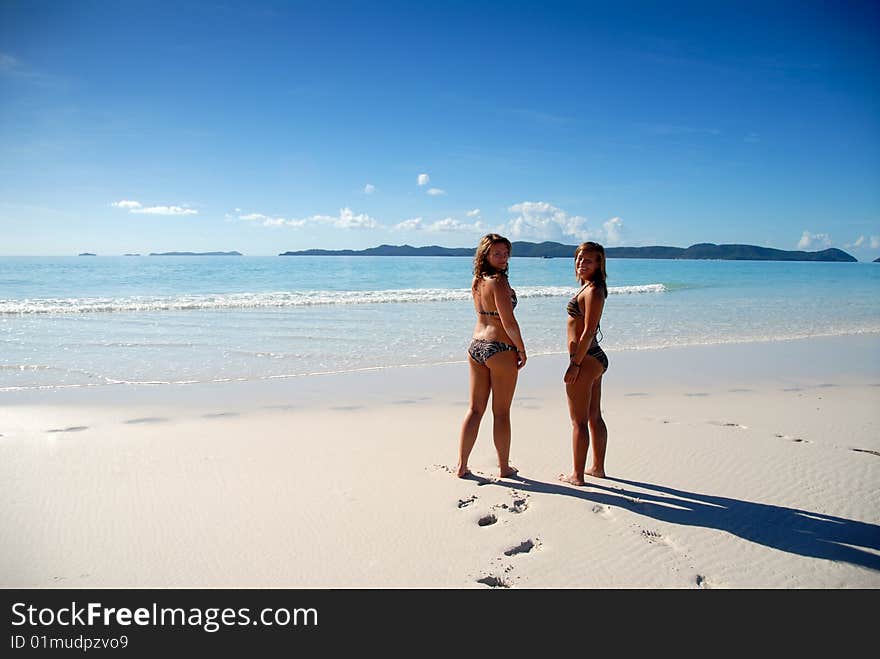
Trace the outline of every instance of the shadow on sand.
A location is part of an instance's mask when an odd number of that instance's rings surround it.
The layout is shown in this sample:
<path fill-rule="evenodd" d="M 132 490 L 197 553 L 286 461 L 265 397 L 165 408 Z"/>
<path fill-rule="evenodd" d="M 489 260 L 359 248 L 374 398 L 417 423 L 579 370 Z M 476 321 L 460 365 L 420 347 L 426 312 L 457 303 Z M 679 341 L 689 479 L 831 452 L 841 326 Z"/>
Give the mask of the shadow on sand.
<path fill-rule="evenodd" d="M 569 496 L 592 503 L 614 506 L 642 515 L 674 524 L 711 528 L 727 532 L 752 542 L 798 555 L 844 562 L 880 571 L 880 548 L 880 526 L 873 524 L 797 509 L 680 490 L 665 486 L 610 477 L 603 482 L 621 484 L 621 488 L 598 483 L 592 478 L 585 488 L 533 480 L 518 474 L 505 480 L 495 480 L 492 484 L 529 492 Z M 631 490 L 627 487 L 639 488 L 644 491 Z"/>

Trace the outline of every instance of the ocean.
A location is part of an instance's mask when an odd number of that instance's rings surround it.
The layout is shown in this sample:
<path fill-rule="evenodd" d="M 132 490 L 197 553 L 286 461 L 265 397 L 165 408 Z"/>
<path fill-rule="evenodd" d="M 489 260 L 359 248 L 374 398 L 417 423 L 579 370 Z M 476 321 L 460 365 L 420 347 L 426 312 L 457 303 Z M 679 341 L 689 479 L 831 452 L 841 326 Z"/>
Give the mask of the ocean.
<path fill-rule="evenodd" d="M 259 380 L 464 361 L 475 318 L 469 291 L 473 261 L 467 257 L 208 257 L 0 257 L 0 391 Z M 880 264 L 749 261 L 700 261 L 609 258 L 607 267 L 610 292 L 602 322 L 602 345 L 612 362 L 616 351 L 654 350 L 677 346 L 788 340 L 809 337 L 880 333 Z M 565 304 L 577 289 L 572 259 L 511 258 L 509 279 L 519 298 L 516 314 L 530 356 L 565 353 Z"/>

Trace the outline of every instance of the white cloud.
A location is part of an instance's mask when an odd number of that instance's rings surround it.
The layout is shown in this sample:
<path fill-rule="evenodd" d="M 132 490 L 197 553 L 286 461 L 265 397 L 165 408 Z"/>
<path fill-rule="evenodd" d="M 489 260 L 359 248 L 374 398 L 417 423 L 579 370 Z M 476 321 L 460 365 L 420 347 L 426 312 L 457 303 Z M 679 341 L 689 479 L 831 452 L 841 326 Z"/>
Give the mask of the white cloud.
<path fill-rule="evenodd" d="M 430 179 L 429 180 L 429 175 L 425 173 L 418 175 L 418 185 L 421 186 L 427 185 Z"/>
<path fill-rule="evenodd" d="M 194 209 L 182 206 L 158 206 L 144 207 L 141 202 L 130 200 L 122 200 L 117 202 L 113 202 L 111 205 L 118 208 L 128 209 L 129 213 L 172 216 L 198 215 L 198 211 Z"/>
<path fill-rule="evenodd" d="M 348 207 L 340 209 L 338 216 L 316 215 L 300 219 L 288 219 L 281 217 L 272 217 L 257 213 L 239 215 L 240 220 L 259 222 L 264 226 L 300 228 L 308 226 L 328 225 L 343 229 L 371 229 L 382 227 L 375 219 L 366 214 L 356 214 Z"/>
<path fill-rule="evenodd" d="M 247 221 L 256 222 L 260 223 L 265 226 L 281 226 L 287 223 L 286 219 L 281 217 L 275 218 L 258 213 L 250 213 L 252 214 L 239 215 L 239 219 Z"/>
<path fill-rule="evenodd" d="M 121 208 L 132 209 L 141 208 L 142 204 L 137 201 L 125 200 L 121 200 L 121 201 L 110 204 L 115 207 Z"/>
<path fill-rule="evenodd" d="M 586 218 L 579 216 L 569 216 L 565 211 L 545 202 L 522 202 L 509 207 L 508 211 L 519 215 L 508 222 L 504 230 L 512 237 L 517 239 L 545 241 L 543 240 L 560 241 L 566 239 L 587 240 L 592 234 L 586 227 Z"/>
<path fill-rule="evenodd" d="M 454 218 L 448 217 L 442 220 L 436 221 L 427 226 L 425 230 L 436 232 L 463 232 L 472 233 L 479 230 L 478 225 L 464 223 Z"/>
<path fill-rule="evenodd" d="M 481 209 L 477 208 L 466 212 L 467 217 L 475 217 L 479 215 L 480 214 L 480 210 Z"/>
<path fill-rule="evenodd" d="M 427 190 L 427 194 L 433 196 L 437 196 L 444 195 L 447 193 L 443 190 L 438 188 L 431 188 Z"/>
<path fill-rule="evenodd" d="M 364 186 L 363 191 L 365 194 L 369 195 L 374 193 L 376 189 L 377 188 L 373 185 L 368 183 Z"/>
<path fill-rule="evenodd" d="M 339 216 L 332 219 L 331 224 L 339 228 L 364 228 L 373 229 L 379 226 L 378 222 L 367 214 L 359 214 L 355 215 L 351 209 L 346 207 L 340 210 Z"/>
<path fill-rule="evenodd" d="M 307 220 L 288 220 L 278 217 L 280 218 L 266 218 L 263 222 L 263 226 L 277 227 L 286 226 L 297 228 L 302 228 L 307 224 Z"/>
<path fill-rule="evenodd" d="M 614 217 L 603 223 L 603 227 L 605 230 L 605 242 L 611 245 L 618 245 L 621 241 L 621 235 L 623 228 L 623 220 L 618 217 Z"/>
<path fill-rule="evenodd" d="M 880 247 L 880 236 L 870 236 L 866 238 L 864 235 L 860 235 L 853 243 L 845 244 L 843 248 L 848 249 L 853 248 L 860 249 L 869 247 L 873 249 Z"/>
<path fill-rule="evenodd" d="M 804 250 L 813 247 L 831 247 L 831 240 L 829 235 L 824 233 L 813 234 L 806 230 L 805 229 L 797 245 L 798 249 Z"/>
<path fill-rule="evenodd" d="M 462 233 L 471 235 L 477 232 L 484 232 L 485 227 L 479 222 L 473 224 L 462 222 L 455 218 L 449 217 L 429 223 L 426 223 L 421 216 L 400 222 L 393 227 L 395 230 L 406 231 L 424 231 L 440 233 Z"/>
<path fill-rule="evenodd" d="M 404 231 L 409 230 L 422 230 L 424 227 L 423 221 L 421 217 L 413 218 L 401 222 L 397 224 L 392 227 L 396 230 Z"/>
<path fill-rule="evenodd" d="M 172 216 L 179 215 L 197 215 L 198 211 L 193 209 L 176 206 L 155 206 L 151 207 L 135 208 L 130 210 L 131 213 Z"/>

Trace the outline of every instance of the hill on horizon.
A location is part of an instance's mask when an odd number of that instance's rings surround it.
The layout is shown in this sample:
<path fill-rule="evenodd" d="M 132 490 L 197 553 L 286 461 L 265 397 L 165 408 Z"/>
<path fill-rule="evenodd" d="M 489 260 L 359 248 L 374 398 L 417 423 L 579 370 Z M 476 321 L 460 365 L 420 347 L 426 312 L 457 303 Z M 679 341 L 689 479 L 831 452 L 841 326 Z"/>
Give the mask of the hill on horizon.
<path fill-rule="evenodd" d="M 699 243 L 686 248 L 665 246 L 625 247 L 605 247 L 607 258 L 629 258 L 711 260 L 759 260 L 792 261 L 857 262 L 855 257 L 837 248 L 831 248 L 814 252 L 794 250 L 782 250 L 752 245 Z M 396 246 L 383 244 L 379 246 L 362 250 L 333 250 L 315 249 L 282 252 L 279 256 L 472 256 L 475 248 L 449 248 L 437 246 L 414 247 L 409 245 Z M 544 258 L 572 258 L 577 246 L 548 241 L 537 243 L 522 241 L 513 241 L 513 256 Z"/>

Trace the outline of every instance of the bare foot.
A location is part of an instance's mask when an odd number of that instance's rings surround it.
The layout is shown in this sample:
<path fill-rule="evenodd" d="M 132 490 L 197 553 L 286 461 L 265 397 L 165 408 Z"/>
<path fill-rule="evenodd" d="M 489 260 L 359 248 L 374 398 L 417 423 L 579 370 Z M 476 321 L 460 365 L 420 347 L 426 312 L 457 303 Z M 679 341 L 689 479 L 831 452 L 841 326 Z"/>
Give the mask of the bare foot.
<path fill-rule="evenodd" d="M 457 478 L 466 478 L 472 475 L 471 471 L 465 466 L 459 466 L 456 471 Z"/>
<path fill-rule="evenodd" d="M 503 478 L 515 475 L 518 473 L 518 469 L 512 466 L 508 465 L 509 466 L 503 469 L 500 469 L 499 474 L 499 478 Z"/>
<path fill-rule="evenodd" d="M 599 478 L 606 478 L 605 470 L 590 469 L 585 472 L 588 475 Z"/>
<path fill-rule="evenodd" d="M 582 479 L 573 474 L 569 475 L 561 474 L 559 476 L 559 480 L 578 486 L 584 486 L 586 482 Z"/>

